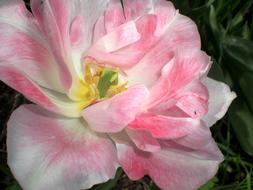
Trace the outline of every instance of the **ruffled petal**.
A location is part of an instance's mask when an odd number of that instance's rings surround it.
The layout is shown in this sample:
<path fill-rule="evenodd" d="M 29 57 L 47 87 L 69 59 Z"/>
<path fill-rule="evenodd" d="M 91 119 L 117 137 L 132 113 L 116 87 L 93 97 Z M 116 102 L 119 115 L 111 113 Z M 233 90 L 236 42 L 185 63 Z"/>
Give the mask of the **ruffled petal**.
<path fill-rule="evenodd" d="M 208 109 L 208 113 L 203 117 L 203 121 L 205 122 L 208 127 L 210 127 L 223 117 L 227 111 L 232 101 L 236 98 L 236 94 L 230 90 L 229 86 L 221 82 L 216 81 L 210 78 L 206 78 L 203 82 L 206 86 L 208 90 L 209 94 Z"/>
<path fill-rule="evenodd" d="M 135 119 L 136 114 L 142 110 L 142 106 L 147 98 L 149 94 L 148 90 L 142 85 L 138 85 L 130 88 L 124 92 L 118 94 L 111 98 L 107 100 L 102 101 L 88 107 L 83 111 L 82 110 L 82 115 L 92 129 L 99 132 L 104 132 L 108 133 L 113 132 L 118 132 L 125 128 L 129 123 Z"/>
<path fill-rule="evenodd" d="M 60 74 L 59 69 L 51 53 L 47 43 L 40 31 L 36 22 L 36 21 L 30 12 L 26 8 L 22 0 L 4 0 L 0 2 L 0 42 L 1 46 L 0 51 L 0 66 L 10 66 L 15 67 L 21 70 L 32 79 L 37 83 L 47 88 L 61 92 L 64 92 L 64 84 L 68 79 L 67 74 L 61 81 L 59 76 Z"/>
<path fill-rule="evenodd" d="M 146 174 L 150 176 L 154 181 L 161 189 L 180 190 L 195 190 L 203 184 L 208 180 L 214 176 L 218 168 L 218 164 L 224 159 L 216 144 L 211 140 L 207 150 L 204 149 L 194 150 L 177 145 L 172 143 L 168 143 L 161 151 L 152 153 L 144 152 L 133 147 L 133 146 L 125 144 L 117 144 L 117 149 L 118 153 L 119 161 L 124 170 L 131 180 L 137 180 L 141 178 Z M 211 153 L 209 154 L 203 153 L 203 150 Z"/>
<path fill-rule="evenodd" d="M 175 93 L 171 95 L 168 95 L 167 100 L 164 97 L 164 100 L 153 107 L 150 108 L 150 111 L 160 114 L 165 115 L 178 117 L 182 117 L 201 118 L 207 113 L 208 109 L 208 99 L 209 95 L 206 86 L 202 84 L 201 80 L 194 80 L 194 81 L 184 87 L 184 88 L 180 89 Z M 165 93 L 163 94 L 166 94 L 166 82 L 159 84 L 162 86 L 157 86 L 157 88 L 165 89 Z M 159 92 L 154 91 L 155 89 L 152 90 L 153 94 L 157 94 L 157 95 L 161 94 L 161 91 Z M 160 87 L 164 86 L 164 88 Z"/>
<path fill-rule="evenodd" d="M 189 62 L 194 60 L 193 55 L 195 51 L 195 60 L 201 57 L 196 52 L 200 51 L 200 37 L 195 23 L 188 18 L 177 13 L 174 17 L 168 20 L 169 23 L 164 31 L 164 34 L 160 36 L 156 36 L 154 31 L 154 37 L 149 40 L 154 42 L 153 46 L 149 46 L 149 48 L 145 53 L 140 61 L 130 69 L 125 72 L 129 75 L 129 84 L 137 84 L 141 83 L 151 88 L 157 81 L 161 77 L 162 73 L 162 69 L 166 64 L 171 63 L 171 60 L 174 56 L 181 60 L 185 58 L 192 58 L 188 62 L 188 70 L 191 66 Z M 182 63 L 178 63 L 176 67 L 181 67 L 184 71 L 177 71 L 180 73 L 187 72 L 187 66 Z M 204 58 L 204 52 L 200 53 Z M 185 66 L 186 68 L 182 68 Z M 194 69 L 195 67 L 191 68 Z M 156 40 L 159 39 L 159 41 Z"/>
<path fill-rule="evenodd" d="M 8 66 L 0 66 L 0 80 L 24 95 L 26 98 L 39 105 L 53 112 L 65 115 L 65 116 L 74 117 L 80 117 L 81 111 L 84 107 L 88 105 L 90 102 L 85 101 L 75 102 L 71 101 L 65 94 L 58 93 L 54 91 L 42 87 L 37 84 L 32 80 L 24 73 L 18 69 L 14 67 Z"/>
<path fill-rule="evenodd" d="M 141 150 L 149 152 L 155 152 L 160 150 L 160 148 L 161 148 L 159 143 L 158 140 L 155 139 L 148 130 L 136 129 L 135 129 L 128 127 L 125 131 L 134 144 Z"/>
<path fill-rule="evenodd" d="M 155 106 L 172 99 L 175 95 L 180 95 L 180 92 L 187 92 L 187 89 L 190 93 L 192 87 L 197 86 L 197 87 L 194 91 L 201 89 L 203 95 L 205 91 L 198 81 L 206 75 L 211 65 L 209 56 L 205 53 L 201 51 L 196 49 L 192 49 L 188 47 L 180 47 L 176 52 L 175 57 L 168 63 L 163 67 L 161 72 L 161 76 L 155 85 L 151 88 L 151 94 L 149 102 L 149 107 Z M 182 104 L 181 107 L 184 109 Z M 190 114 L 191 116 L 194 112 Z"/>
<path fill-rule="evenodd" d="M 83 77 L 82 56 L 84 52 L 91 44 L 93 36 L 93 31 L 95 23 L 100 16 L 104 13 L 108 0 L 81 1 L 77 0 L 70 1 L 66 0 L 31 0 L 31 5 L 32 11 L 39 24 L 40 28 L 50 45 L 51 50 L 59 67 L 60 67 L 62 71 L 68 70 L 71 80 L 66 83 L 67 89 L 69 90 L 68 94 L 71 99 L 75 100 L 79 100 L 79 97 L 75 97 L 75 92 L 76 86 L 79 86 L 79 78 Z M 62 77 L 68 76 L 63 71 Z"/>
<path fill-rule="evenodd" d="M 98 135 L 91 131 L 83 120 L 65 118 L 50 113 L 34 105 L 27 105 L 19 108 L 13 113 L 8 123 L 7 143 L 8 159 L 8 163 L 16 178 L 24 189 L 31 190 L 43 190 L 47 189 L 62 190 L 77 190 L 89 188 L 95 184 L 104 182 L 114 177 L 116 170 L 118 166 L 116 152 L 114 144 L 104 135 Z"/>
<path fill-rule="evenodd" d="M 136 116 L 135 120 L 129 124 L 128 128 L 138 131 L 139 130 L 149 131 L 154 138 L 167 139 L 176 139 L 187 135 L 193 133 L 191 132 L 196 130 L 201 127 L 200 126 L 201 124 L 199 120 L 197 120 L 190 118 L 183 118 L 164 116 L 160 115 L 148 114 L 138 114 L 140 115 Z"/>

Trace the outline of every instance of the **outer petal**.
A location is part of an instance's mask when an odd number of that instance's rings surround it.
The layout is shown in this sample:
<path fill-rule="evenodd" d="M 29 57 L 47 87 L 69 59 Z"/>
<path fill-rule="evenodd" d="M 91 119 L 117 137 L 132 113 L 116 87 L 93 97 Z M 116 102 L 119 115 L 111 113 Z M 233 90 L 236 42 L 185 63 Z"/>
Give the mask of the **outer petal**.
<path fill-rule="evenodd" d="M 125 128 L 129 123 L 135 119 L 136 114 L 140 112 L 144 103 L 147 98 L 149 94 L 148 90 L 142 85 L 138 85 L 130 88 L 124 92 L 116 95 L 110 99 L 100 102 L 86 108 L 82 113 L 82 115 L 92 129 L 99 132 L 107 132 L 105 133 L 114 132 L 118 132 Z"/>
<path fill-rule="evenodd" d="M 208 154 L 203 154 L 201 150 L 196 151 L 194 150 L 185 148 L 172 143 L 167 145 L 167 148 L 164 147 L 161 151 L 153 153 L 149 153 L 138 150 L 131 146 L 124 144 L 117 144 L 118 155 L 120 163 L 124 170 L 127 174 L 132 180 L 138 180 L 146 174 L 148 174 L 161 189 L 178 190 L 195 190 L 209 179 L 214 176 L 218 168 L 218 164 L 223 160 L 222 156 L 215 143 L 212 140 L 207 151 L 212 152 L 211 156 Z"/>
<path fill-rule="evenodd" d="M 150 108 L 151 111 L 157 113 L 164 115 L 180 117 L 184 117 L 201 118 L 207 113 L 208 109 L 208 99 L 209 95 L 206 86 L 202 84 L 201 80 L 194 80 L 185 86 L 174 93 L 170 94 L 166 88 L 168 88 L 169 83 L 168 82 L 170 81 L 164 81 L 164 83 L 160 81 L 161 86 L 157 85 L 156 87 L 152 89 L 153 97 L 152 97 L 154 101 L 155 97 L 154 95 L 162 95 L 163 92 L 165 95 L 167 90 L 167 94 L 164 98 L 163 96 L 163 101 L 159 102 L 159 98 L 158 101 L 159 103 L 153 107 Z M 160 91 L 156 91 L 154 90 L 158 90 L 161 89 Z M 160 88 L 163 87 L 164 85 L 164 88 Z"/>
<path fill-rule="evenodd" d="M 114 176 L 118 164 L 114 145 L 106 136 L 98 135 L 88 129 L 84 121 L 80 120 L 63 118 L 49 113 L 41 109 L 38 106 L 30 105 L 19 107 L 12 115 L 8 124 L 7 149 L 8 147 L 8 163 L 15 176 L 23 188 L 29 190 L 43 190 L 47 189 L 62 190 L 78 190 L 88 188 L 97 183 L 103 182 Z"/>
<path fill-rule="evenodd" d="M 91 44 L 93 36 L 93 31 L 95 23 L 97 20 L 103 13 L 109 0 L 95 0 L 91 1 L 85 0 L 84 1 L 76 0 L 71 1 L 65 0 L 31 0 L 31 6 L 33 13 L 38 21 L 39 25 L 50 45 L 52 51 L 58 64 L 62 71 L 67 70 L 70 72 L 70 78 L 72 79 L 65 84 L 69 90 L 69 96 L 73 99 L 78 99 L 74 94 L 74 90 L 78 84 L 78 76 L 82 77 L 83 72 L 82 63 L 82 55 L 84 52 Z M 64 78 L 65 74 L 60 75 Z"/>
<path fill-rule="evenodd" d="M 196 49 L 192 49 L 188 47 L 181 47 L 177 49 L 177 50 L 174 58 L 168 63 L 164 66 L 161 72 L 161 76 L 156 84 L 152 87 L 151 91 L 151 95 L 149 105 L 149 107 L 153 107 L 154 105 L 158 105 L 162 102 L 165 102 L 170 99 L 181 91 L 182 92 L 187 92 L 187 89 L 190 89 L 190 87 L 194 86 L 193 82 L 201 79 L 201 77 L 205 76 L 210 67 L 210 58 L 205 53 L 201 51 Z"/>
<path fill-rule="evenodd" d="M 61 81 L 59 75 L 59 70 L 45 40 L 42 35 L 39 29 L 35 20 L 30 12 L 26 8 L 22 0 L 2 0 L 0 3 L 0 42 L 1 46 L 0 51 L 0 66 L 13 66 L 23 71 L 31 78 L 39 84 L 47 88 L 62 92 L 64 91 L 63 84 L 67 79 L 67 74 Z"/>
<path fill-rule="evenodd" d="M 160 145 L 157 139 L 154 138 L 149 131 L 142 130 L 138 130 L 131 128 L 128 127 L 125 131 L 129 137 L 138 148 L 144 151 L 153 152 L 159 151 L 160 149 Z"/>
<path fill-rule="evenodd" d="M 210 78 L 206 78 L 203 82 L 206 86 L 208 90 L 209 94 L 209 98 L 208 113 L 203 117 L 203 121 L 205 122 L 207 126 L 211 127 L 212 125 L 216 123 L 216 121 L 222 118 L 225 114 L 228 109 L 229 106 L 233 100 L 234 99 L 236 98 L 236 94 L 233 92 L 231 92 L 230 88 L 225 84 L 221 82 L 216 81 Z"/>
<path fill-rule="evenodd" d="M 159 41 L 154 41 L 154 46 L 145 51 L 145 55 L 140 61 L 140 62 L 130 69 L 126 71 L 129 76 L 129 80 L 130 84 L 137 84 L 142 83 L 149 87 L 152 87 L 160 77 L 162 73 L 162 68 L 171 61 L 175 54 L 175 56 L 180 58 L 181 56 L 190 58 L 189 57 L 193 52 L 200 51 L 200 39 L 198 31 L 195 23 L 188 18 L 177 13 L 173 18 L 168 21 L 170 21 L 163 35 L 159 37 Z M 189 50 L 185 52 L 184 50 Z M 180 48 L 185 47 L 182 49 Z"/>
<path fill-rule="evenodd" d="M 51 111 L 71 117 L 80 117 L 80 113 L 81 111 L 89 102 L 84 101 L 80 102 L 74 102 L 68 99 L 64 94 L 58 93 L 48 89 L 42 87 L 38 85 L 27 76 L 26 74 L 19 70 L 14 67 L 5 66 L 1 66 L 0 69 L 0 80 L 1 80 L 25 96 L 30 100 Z"/>
<path fill-rule="evenodd" d="M 129 124 L 129 128 L 136 131 L 141 130 L 147 131 L 151 133 L 154 138 L 167 139 L 174 139 L 182 137 L 191 134 L 191 132 L 199 129 L 201 124 L 198 120 L 196 120 L 189 118 L 182 118 L 165 116 L 149 114 L 141 114 L 136 117 L 134 121 Z"/>
<path fill-rule="evenodd" d="M 121 14 L 123 14 L 123 10 L 120 1 L 112 0 L 109 5 L 110 5 L 106 12 L 105 17 L 100 19 L 95 28 L 96 36 L 96 42 L 98 37 L 105 35 L 106 31 L 109 33 L 117 29 L 120 25 L 131 21 L 135 22 L 137 30 L 140 35 L 140 39 L 134 43 L 129 43 L 134 41 L 129 41 L 128 46 L 109 53 L 93 47 L 93 51 L 89 51 L 89 56 L 94 55 L 99 62 L 108 63 L 121 67 L 130 67 L 138 63 L 143 57 L 148 52 L 158 43 L 162 34 L 162 30 L 168 29 L 164 26 L 167 26 L 175 15 L 176 11 L 172 4 L 164 1 L 159 1 L 159 2 L 148 0 L 143 0 L 137 1 L 127 0 L 123 2 L 124 8 L 124 12 L 125 16 Z M 159 53 L 162 50 L 158 49 L 157 49 L 156 53 L 158 53 L 160 58 L 163 53 Z M 112 40 L 108 41 L 109 44 L 115 40 L 111 39 Z M 131 37 L 136 35 L 132 32 Z M 103 31 L 105 32 L 98 32 L 98 30 Z M 154 34 L 157 33 L 158 30 L 160 34 Z M 149 64 L 150 67 L 153 64 Z M 164 59 L 163 57 L 160 59 Z"/>

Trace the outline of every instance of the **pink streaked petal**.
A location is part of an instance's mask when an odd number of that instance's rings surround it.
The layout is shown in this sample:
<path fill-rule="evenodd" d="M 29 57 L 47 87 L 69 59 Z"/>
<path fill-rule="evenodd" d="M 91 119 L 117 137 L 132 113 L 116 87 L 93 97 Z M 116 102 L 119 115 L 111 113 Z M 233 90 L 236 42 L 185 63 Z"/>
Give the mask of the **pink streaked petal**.
<path fill-rule="evenodd" d="M 197 150 L 209 144 L 210 143 L 210 139 L 212 139 L 211 133 L 209 129 L 208 129 L 202 121 L 199 123 L 201 124 L 196 127 L 192 127 L 189 134 L 180 138 L 176 139 L 173 139 L 173 143 L 174 142 L 183 146 L 193 149 Z"/>
<path fill-rule="evenodd" d="M 129 126 L 128 128 L 138 130 L 142 130 L 150 132 L 151 134 L 154 138 L 167 139 L 174 139 L 182 137 L 191 134 L 193 130 L 197 130 L 200 126 L 200 121 L 189 118 L 181 118 L 165 116 L 160 115 L 146 114 L 139 114 L 135 119 Z"/>
<path fill-rule="evenodd" d="M 121 2 L 117 0 L 110 0 L 109 6 L 108 7 L 105 13 L 105 25 L 107 33 L 109 33 L 116 28 L 121 25 L 125 23 L 126 21 L 126 17 L 125 19 L 123 8 Z"/>
<path fill-rule="evenodd" d="M 196 80 L 189 85 L 180 92 L 178 92 L 174 98 L 175 99 L 177 99 L 177 103 L 175 105 L 191 117 L 194 118 L 200 118 L 205 115 L 208 111 L 208 100 L 209 94 L 208 96 L 208 91 L 205 85 L 204 86 L 200 80 Z"/>
<path fill-rule="evenodd" d="M 55 1 L 50 0 L 44 1 L 46 0 L 31 0 L 31 6 L 33 14 L 37 20 L 40 28 L 49 44 L 56 61 L 61 72 L 60 76 L 63 80 L 65 76 L 70 79 L 66 81 L 64 85 L 68 90 L 70 87 L 72 82 L 71 77 L 73 75 L 74 69 L 72 65 L 67 63 L 67 57 L 70 53 L 65 49 L 70 47 L 70 42 L 65 43 L 64 39 L 69 39 L 70 13 L 70 7 L 69 3 L 65 0 L 53 0 Z"/>
<path fill-rule="evenodd" d="M 145 102 L 149 95 L 149 91 L 144 86 L 140 85 L 136 85 L 119 94 L 118 94 L 111 98 L 107 100 L 102 101 L 88 107 L 82 111 L 82 115 L 92 129 L 99 132 L 104 132 L 108 133 L 111 132 L 118 132 L 124 129 L 129 123 L 135 119 L 136 114 L 142 110 L 142 106 Z"/>
<path fill-rule="evenodd" d="M 124 9 L 124 13 L 127 20 L 133 20 L 137 18 L 142 16 L 142 15 L 150 13 L 153 10 L 154 6 L 153 0 L 137 0 L 139 1 L 131 0 L 123 0 Z"/>
<path fill-rule="evenodd" d="M 31 0 L 31 6 L 33 13 L 35 17 L 38 21 L 39 25 L 45 36 L 50 45 L 52 51 L 56 61 L 60 69 L 64 71 L 69 71 L 68 76 L 72 79 L 65 84 L 70 91 L 69 96 L 74 99 L 72 90 L 75 85 L 75 82 L 78 81 L 78 77 L 82 71 L 81 59 L 82 55 L 87 48 L 91 45 L 93 34 L 94 25 L 97 20 L 103 13 L 109 0 L 80 1 L 78 0 L 69 1 L 67 0 Z M 77 40 L 73 36 L 78 33 Z M 78 41 L 78 45 L 74 44 Z M 61 77 L 65 77 L 62 74 Z"/>
<path fill-rule="evenodd" d="M 160 150 L 160 145 L 158 141 L 150 134 L 150 132 L 143 130 L 139 129 L 135 129 L 131 128 L 128 127 L 125 131 L 129 137 L 139 149 L 144 151 L 151 152 L 155 152 Z"/>
<path fill-rule="evenodd" d="M 154 13 L 157 17 L 158 20 L 157 23 L 156 33 L 155 31 L 156 36 L 160 36 L 163 35 L 168 26 L 168 25 L 172 20 L 176 14 L 176 10 L 173 4 L 170 2 L 162 0 L 158 0 L 154 8 Z"/>
<path fill-rule="evenodd" d="M 100 62 L 104 63 L 108 63 L 117 67 L 124 68 L 128 68 L 138 63 L 145 54 L 154 46 L 158 39 L 153 36 L 156 26 L 156 16 L 152 15 L 146 15 L 136 20 L 135 24 L 136 28 L 134 31 L 137 30 L 139 38 L 136 42 L 132 43 L 127 46 L 116 51 L 110 53 L 106 53 L 105 48 L 102 48 L 98 46 L 94 46 L 93 49 L 94 51 L 89 50 L 89 54 L 94 57 Z M 98 37 L 102 38 L 102 36 L 104 28 L 103 24 L 104 22 L 103 18 L 100 18 L 97 23 L 95 29 L 95 34 L 96 40 L 94 41 L 98 42 Z M 107 42 L 110 44 L 110 41 Z M 132 22 L 134 21 L 129 21 Z M 101 29 L 100 31 L 98 30 Z"/>
<path fill-rule="evenodd" d="M 0 65 L 0 80 L 24 95 L 27 98 L 33 102 L 53 112 L 65 115 L 71 117 L 81 117 L 80 113 L 83 107 L 84 102 L 73 102 L 68 99 L 65 95 L 42 87 L 38 85 L 32 80 L 24 73 L 18 69 L 14 67 L 10 67 Z"/>
<path fill-rule="evenodd" d="M 228 108 L 232 101 L 236 98 L 236 94 L 230 90 L 229 86 L 221 82 L 216 81 L 210 78 L 205 78 L 203 82 L 204 84 L 207 88 L 209 93 L 208 107 L 208 113 L 202 118 L 208 127 L 210 127 L 217 122 L 217 120 L 221 119 L 225 114 L 228 109 Z"/>
<path fill-rule="evenodd" d="M 64 91 L 63 82 L 59 80 L 59 71 L 53 57 L 50 52 L 47 42 L 44 40 L 35 20 L 30 12 L 26 8 L 23 1 L 19 0 L 12 0 L 8 1 L 1 1 L 0 6 L 0 42 L 1 46 L 0 51 L 0 64 L 7 65 L 11 65 L 19 68 L 28 75 L 34 80 L 41 85 L 47 88 L 62 92 Z M 67 77 L 63 80 L 67 80 Z"/>
<path fill-rule="evenodd" d="M 168 20 L 169 21 L 166 29 L 163 36 L 154 36 L 151 40 L 153 39 L 154 45 L 148 47 L 150 48 L 146 50 L 145 55 L 139 63 L 133 66 L 128 72 L 129 76 L 131 77 L 130 84 L 138 84 L 144 82 L 148 87 L 152 87 L 156 82 L 162 74 L 162 67 L 166 64 L 170 62 L 174 55 L 181 54 L 177 57 L 181 57 L 183 53 L 183 57 L 189 56 L 191 54 L 189 50 L 193 51 L 200 51 L 200 37 L 195 23 L 188 18 L 183 16 L 177 13 L 174 17 Z M 145 72 L 141 72 L 141 75 L 138 71 L 144 69 L 147 71 Z M 188 47 L 188 51 L 184 52 Z M 156 41 L 158 37 L 159 41 Z M 180 48 L 184 47 L 184 49 Z M 158 23 L 158 17 L 157 20 Z"/>
<path fill-rule="evenodd" d="M 5 67 L 1 66 L 0 69 L 0 79 L 5 83 L 21 93 L 29 99 L 34 102 L 35 102 L 40 105 L 53 111 L 55 111 L 55 108 L 53 104 L 49 99 L 39 88 L 35 83 L 30 80 L 29 79 L 26 75 L 21 72 L 13 67 Z"/>
<path fill-rule="evenodd" d="M 161 72 L 161 76 L 158 82 L 153 87 L 151 90 L 150 103 L 150 107 L 161 104 L 161 102 L 165 102 L 177 94 L 181 91 L 186 92 L 185 88 L 189 88 L 195 80 L 200 80 L 204 76 L 205 76 L 210 67 L 210 58 L 203 52 L 199 50 L 195 49 L 191 49 L 188 47 L 180 47 L 176 52 L 175 56 L 168 64 L 164 66 Z"/>
<path fill-rule="evenodd" d="M 95 184 L 104 182 L 114 177 L 118 165 L 115 147 L 113 143 L 105 135 L 98 135 L 90 130 L 83 120 L 65 118 L 49 113 L 34 105 L 27 105 L 19 108 L 13 113 L 8 123 L 8 135 L 7 139 L 8 155 L 8 163 L 16 178 L 24 189 L 33 190 L 31 189 L 43 190 L 47 189 L 62 190 L 76 190 L 89 188 Z"/>
<path fill-rule="evenodd" d="M 126 172 L 130 179 L 135 180 L 139 179 L 145 175 L 148 174 L 161 189 L 180 190 L 195 190 L 207 181 L 214 176 L 218 169 L 218 165 L 222 160 L 222 155 L 213 141 L 209 146 L 210 149 L 206 151 L 212 152 L 212 156 L 202 155 L 202 152 L 184 148 L 174 147 L 165 148 L 158 152 L 153 153 L 149 153 L 138 150 L 131 146 L 123 144 L 117 144 L 117 149 L 118 153 L 119 161 L 125 172 Z"/>
<path fill-rule="evenodd" d="M 85 32 L 85 28 L 83 27 L 85 27 L 83 18 L 80 16 L 76 16 L 73 20 L 70 27 L 70 41 L 73 48 L 77 47 L 81 45 L 81 43 L 85 43 L 84 38 Z"/>
<path fill-rule="evenodd" d="M 164 30 L 163 43 L 168 43 L 168 48 L 176 49 L 179 46 L 190 46 L 191 48 L 200 50 L 201 45 L 199 32 L 197 27 L 195 23 L 188 17 L 182 15 L 178 13 L 176 13 L 174 17 L 170 21 L 167 25 L 167 27 L 165 31 Z"/>
<path fill-rule="evenodd" d="M 105 35 L 106 35 L 105 20 L 104 16 L 101 16 L 97 21 L 94 27 L 94 32 L 93 37 L 92 44 L 94 44 L 101 38 Z"/>
<path fill-rule="evenodd" d="M 87 53 L 87 55 L 92 57 L 96 57 L 97 60 L 100 57 L 96 56 L 96 51 L 98 51 L 97 55 L 101 50 L 101 53 L 110 53 L 120 49 L 133 43 L 134 43 L 139 40 L 140 36 L 136 28 L 135 22 L 131 21 L 121 25 L 111 32 L 99 39 L 94 45 Z"/>

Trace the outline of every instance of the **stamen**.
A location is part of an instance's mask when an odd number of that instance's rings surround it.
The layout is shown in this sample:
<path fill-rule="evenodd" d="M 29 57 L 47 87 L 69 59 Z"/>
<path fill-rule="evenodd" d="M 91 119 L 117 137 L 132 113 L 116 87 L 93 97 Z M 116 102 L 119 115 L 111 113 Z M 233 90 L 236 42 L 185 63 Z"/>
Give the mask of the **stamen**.
<path fill-rule="evenodd" d="M 85 66 L 84 77 L 85 82 L 92 88 L 93 93 L 95 93 L 95 96 L 97 100 L 101 100 L 102 99 L 111 97 L 126 90 L 127 88 L 127 82 L 121 85 L 117 84 L 119 83 L 119 73 L 120 73 L 119 69 L 112 69 L 101 66 L 97 63 L 95 59 L 91 58 L 90 58 L 84 62 Z"/>

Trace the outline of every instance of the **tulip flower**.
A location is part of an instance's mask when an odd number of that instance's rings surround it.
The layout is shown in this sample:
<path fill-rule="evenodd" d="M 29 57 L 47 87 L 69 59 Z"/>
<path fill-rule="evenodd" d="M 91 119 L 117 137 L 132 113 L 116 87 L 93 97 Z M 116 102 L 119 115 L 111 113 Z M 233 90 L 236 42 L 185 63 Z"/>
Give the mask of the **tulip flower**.
<path fill-rule="evenodd" d="M 27 10 L 22 0 L 1 0 L 0 5 L 0 79 L 8 85 L 18 91 L 35 104 L 22 105 L 12 114 L 8 123 L 7 141 L 8 163 L 16 179 L 25 190 L 74 190 L 85 189 L 113 178 L 118 167 L 122 167 L 130 179 L 137 180 L 148 174 L 161 189 L 178 190 L 194 190 L 214 176 L 223 157 L 212 137 L 209 128 L 224 115 L 235 95 L 226 84 L 208 78 L 207 74 L 211 65 L 210 57 L 201 50 L 200 37 L 195 23 L 189 18 L 180 14 L 170 2 L 163 0 L 123 0 L 123 7 L 120 0 L 31 0 L 31 13 Z"/>

